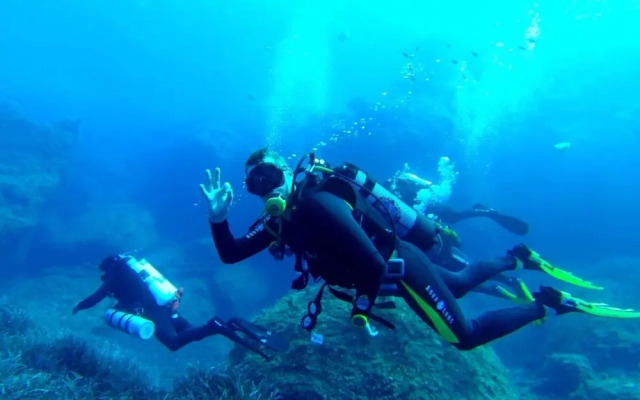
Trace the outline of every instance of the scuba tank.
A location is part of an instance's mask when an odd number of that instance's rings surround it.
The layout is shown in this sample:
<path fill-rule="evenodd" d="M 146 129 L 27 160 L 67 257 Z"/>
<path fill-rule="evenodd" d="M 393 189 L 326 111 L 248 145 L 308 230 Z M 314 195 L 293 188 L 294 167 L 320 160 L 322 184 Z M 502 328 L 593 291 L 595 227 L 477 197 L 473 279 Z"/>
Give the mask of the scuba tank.
<path fill-rule="evenodd" d="M 153 336 L 155 330 L 155 326 L 153 322 L 142 317 L 111 308 L 108 308 L 104 314 L 104 321 L 111 327 L 145 340 Z"/>
<path fill-rule="evenodd" d="M 391 192 L 353 164 L 346 163 L 340 167 L 333 169 L 334 176 L 344 179 L 380 212 L 384 216 L 390 216 L 390 220 L 395 224 L 395 232 L 400 239 L 410 242 L 418 247 L 423 251 L 430 249 L 436 242 L 436 236 L 439 232 L 437 224 L 405 203 Z"/>
<path fill-rule="evenodd" d="M 151 265 L 146 259 L 137 260 L 133 257 L 129 256 L 126 259 L 126 263 L 143 281 L 147 286 L 155 299 L 157 304 L 161 306 L 169 305 L 179 300 L 179 296 L 178 289 Z"/>

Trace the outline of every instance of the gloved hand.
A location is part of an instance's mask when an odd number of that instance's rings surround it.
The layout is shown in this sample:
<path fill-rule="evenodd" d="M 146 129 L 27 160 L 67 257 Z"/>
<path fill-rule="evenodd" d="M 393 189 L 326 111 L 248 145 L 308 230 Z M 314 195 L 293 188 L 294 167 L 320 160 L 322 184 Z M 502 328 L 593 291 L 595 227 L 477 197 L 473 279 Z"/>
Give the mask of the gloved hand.
<path fill-rule="evenodd" d="M 213 178 L 210 170 L 208 168 L 206 171 L 207 178 L 205 184 L 199 184 L 200 188 L 208 203 L 209 215 L 210 222 L 219 223 L 225 220 L 233 199 L 233 191 L 229 182 L 226 182 L 222 187 L 220 183 L 220 168 L 216 168 Z"/>

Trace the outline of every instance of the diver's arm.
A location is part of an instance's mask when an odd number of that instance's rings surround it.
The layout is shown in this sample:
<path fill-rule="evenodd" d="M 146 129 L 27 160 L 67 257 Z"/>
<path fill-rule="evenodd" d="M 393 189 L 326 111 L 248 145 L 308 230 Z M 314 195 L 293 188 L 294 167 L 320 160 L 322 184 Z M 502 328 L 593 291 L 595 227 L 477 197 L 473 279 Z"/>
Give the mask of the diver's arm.
<path fill-rule="evenodd" d="M 83 300 L 79 302 L 75 308 L 74 307 L 74 312 L 90 308 L 94 306 L 104 299 L 109 293 L 109 291 L 107 283 L 103 283 L 95 292 Z"/>
<path fill-rule="evenodd" d="M 211 229 L 213 240 L 221 260 L 224 264 L 233 264 L 248 258 L 267 248 L 275 238 L 265 229 L 261 225 L 255 228 L 242 237 L 238 238 L 234 238 L 229 227 L 228 221 L 226 219 L 220 223 L 210 222 Z M 263 224 L 269 223 L 269 220 L 265 220 Z"/>

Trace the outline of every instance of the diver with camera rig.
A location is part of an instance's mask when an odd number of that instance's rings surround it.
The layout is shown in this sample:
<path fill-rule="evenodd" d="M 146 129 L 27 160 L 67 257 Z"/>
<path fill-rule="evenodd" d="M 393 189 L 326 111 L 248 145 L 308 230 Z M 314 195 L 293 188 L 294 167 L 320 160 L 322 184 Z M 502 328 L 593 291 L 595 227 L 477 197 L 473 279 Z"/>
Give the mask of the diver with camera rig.
<path fill-rule="evenodd" d="M 93 293 L 75 306 L 72 313 L 93 307 L 107 297 L 112 297 L 118 301 L 116 305 L 106 310 L 104 317 L 106 323 L 110 326 L 143 339 L 147 339 L 153 336 L 171 351 L 176 351 L 188 344 L 213 335 L 221 335 L 257 353 L 269 361 L 269 357 L 260 347 L 264 347 L 279 351 L 285 351 L 288 345 L 278 334 L 239 318 L 232 318 L 225 322 L 216 316 L 203 325 L 194 327 L 185 318 L 177 313 L 184 290 L 176 288 L 145 259 L 138 260 L 129 255 L 114 255 L 105 258 L 100 265 L 102 285 Z"/>
<path fill-rule="evenodd" d="M 458 305 L 457 299 L 482 282 L 499 273 L 520 268 L 547 272 L 556 269 L 525 245 L 518 245 L 494 262 L 481 268 L 470 266 L 462 273 L 453 273 L 437 267 L 423 254 L 434 244 L 439 233 L 437 225 L 402 202 L 363 171 L 348 163 L 333 169 L 310 153 L 308 166 L 303 167 L 304 157 L 293 171 L 282 156 L 268 149 L 261 149 L 251 154 L 245 164 L 247 190 L 265 201 L 265 211 L 246 235 L 234 239 L 226 216 L 233 199 L 233 190 L 228 182 L 221 185 L 219 167 L 213 176 L 208 169 L 206 183 L 199 186 L 209 205 L 209 221 L 214 243 L 222 262 L 229 264 L 238 262 L 267 249 L 280 260 L 290 253 L 295 257 L 294 269 L 300 274 L 291 287 L 298 290 L 306 287 L 311 277 L 325 282 L 301 320 L 302 327 L 312 331 L 321 309 L 320 300 L 325 286 L 337 297 L 352 303 L 351 320 L 354 325 L 366 328 L 372 336 L 378 333 L 371 325 L 370 318 L 392 328 L 390 323 L 372 313 L 374 307 L 387 307 L 388 303 L 377 303 L 378 296 L 401 297 L 421 319 L 451 344 L 462 350 L 468 350 L 509 334 L 529 323 L 544 318 L 547 306 L 560 314 L 580 312 L 617 317 L 640 317 L 640 313 L 592 304 L 550 287 L 542 286 L 530 303 L 510 308 L 487 312 L 474 319 L 467 318 Z M 336 290 L 332 285 L 355 291 L 355 296 Z M 596 288 L 593 284 L 579 279 L 582 286 Z"/>

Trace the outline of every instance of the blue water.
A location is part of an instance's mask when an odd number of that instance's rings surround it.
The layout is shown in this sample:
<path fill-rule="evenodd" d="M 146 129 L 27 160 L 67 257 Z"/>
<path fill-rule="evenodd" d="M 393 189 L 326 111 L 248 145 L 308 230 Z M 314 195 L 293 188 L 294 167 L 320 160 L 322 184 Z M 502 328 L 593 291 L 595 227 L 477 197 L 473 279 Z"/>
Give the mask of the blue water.
<path fill-rule="evenodd" d="M 461 1 L 449 3 L 432 1 L 182 1 L 95 1 L 5 0 L 0 4 L 0 101 L 17 104 L 28 117 L 44 125 L 68 118 L 82 118 L 80 140 L 73 153 L 71 171 L 46 205 L 42 219 L 72 219 L 89 203 L 99 208 L 116 201 L 126 201 L 150 212 L 160 239 L 153 247 L 175 244 L 185 246 L 208 239 L 207 213 L 198 190 L 206 168 L 220 167 L 237 194 L 230 216 L 233 232 L 240 235 L 260 211 L 260 204 L 243 190 L 243 163 L 250 152 L 269 143 L 294 161 L 316 146 L 318 155 L 332 162 L 351 161 L 384 180 L 409 163 L 411 170 L 427 179 L 436 179 L 437 160 L 448 155 L 459 171 L 449 204 L 462 208 L 480 202 L 529 221 L 532 232 L 524 239 L 510 235 L 487 221 L 467 221 L 458 226 L 467 252 L 477 258 L 493 256 L 524 240 L 549 258 L 578 272 L 596 268 L 600 261 L 622 256 L 640 257 L 637 239 L 639 186 L 640 108 L 637 62 L 640 58 L 640 1 Z M 53 263 L 96 263 L 109 251 L 129 251 L 102 246 L 51 250 L 45 234 L 33 243 L 31 266 L 43 270 Z M 290 271 L 261 254 L 259 274 L 274 284 L 274 298 L 287 288 Z M 212 245 L 191 254 L 193 258 L 219 267 Z M 553 147 L 558 142 L 572 142 L 569 151 L 558 151 Z"/>

